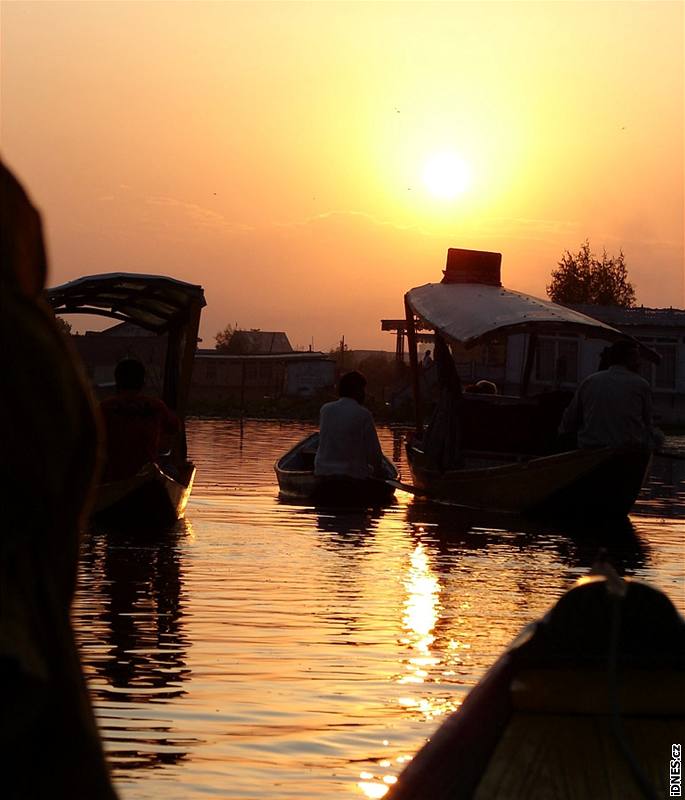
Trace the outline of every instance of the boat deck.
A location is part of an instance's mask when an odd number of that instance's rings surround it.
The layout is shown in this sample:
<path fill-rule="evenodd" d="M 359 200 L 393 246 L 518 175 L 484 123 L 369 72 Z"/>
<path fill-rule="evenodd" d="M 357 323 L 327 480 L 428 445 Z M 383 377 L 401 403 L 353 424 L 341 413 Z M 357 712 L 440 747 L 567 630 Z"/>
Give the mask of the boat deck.
<path fill-rule="evenodd" d="M 612 731 L 610 716 L 548 714 L 517 712 L 512 717 L 474 794 L 474 800 L 584 800 L 595 798 L 606 800 L 643 800 L 643 795 L 632 776 L 628 765 L 618 748 Z M 675 717 L 634 717 L 622 718 L 625 734 L 646 776 L 662 797 L 668 796 L 667 783 L 671 744 L 683 740 L 683 722 Z"/>

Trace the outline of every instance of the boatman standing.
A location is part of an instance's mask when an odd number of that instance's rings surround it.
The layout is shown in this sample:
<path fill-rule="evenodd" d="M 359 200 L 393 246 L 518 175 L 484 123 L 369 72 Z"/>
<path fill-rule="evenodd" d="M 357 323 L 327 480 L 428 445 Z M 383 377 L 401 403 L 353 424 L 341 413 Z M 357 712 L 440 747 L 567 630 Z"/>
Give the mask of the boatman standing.
<path fill-rule="evenodd" d="M 320 412 L 320 435 L 314 470 L 316 476 L 338 476 L 362 480 L 382 475 L 383 456 L 372 415 L 364 406 L 366 380 L 362 374 L 356 371 L 351 371 L 342 376 L 338 385 L 339 400 L 323 405 Z"/>
<path fill-rule="evenodd" d="M 565 410 L 560 427 L 560 434 L 576 434 L 579 448 L 616 447 L 638 449 L 652 449 L 660 444 L 660 432 L 654 429 L 652 423 L 652 403 L 651 390 L 647 381 L 638 374 L 640 356 L 637 343 L 628 339 L 615 342 L 606 351 L 607 368 L 591 374 L 582 382 L 569 406 Z"/>

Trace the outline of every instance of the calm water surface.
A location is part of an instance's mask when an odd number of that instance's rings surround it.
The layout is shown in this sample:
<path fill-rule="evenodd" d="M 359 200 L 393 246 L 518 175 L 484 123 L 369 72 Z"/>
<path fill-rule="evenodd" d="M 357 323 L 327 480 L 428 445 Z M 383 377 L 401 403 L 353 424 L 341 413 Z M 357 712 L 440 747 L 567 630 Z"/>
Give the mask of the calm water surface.
<path fill-rule="evenodd" d="M 683 539 L 685 535 L 685 461 L 659 459 L 635 513 L 622 530 L 589 531 L 582 538 L 551 527 L 465 514 L 398 493 L 396 504 L 380 512 L 332 513 L 280 502 L 272 464 L 283 451 L 313 429 L 312 425 L 266 422 L 237 422 L 205 420 L 189 424 L 190 449 L 199 469 L 186 520 L 170 535 L 137 537 L 90 532 L 85 538 L 80 589 L 74 611 L 77 633 L 114 777 L 123 800 L 150 798 L 380 798 L 446 713 L 452 711 L 521 627 L 540 616 L 590 565 L 600 545 L 607 544 L 616 568 L 664 589 L 684 613 Z M 401 430 L 381 429 L 382 444 L 406 475 Z M 669 441 L 685 456 L 685 439 Z"/>

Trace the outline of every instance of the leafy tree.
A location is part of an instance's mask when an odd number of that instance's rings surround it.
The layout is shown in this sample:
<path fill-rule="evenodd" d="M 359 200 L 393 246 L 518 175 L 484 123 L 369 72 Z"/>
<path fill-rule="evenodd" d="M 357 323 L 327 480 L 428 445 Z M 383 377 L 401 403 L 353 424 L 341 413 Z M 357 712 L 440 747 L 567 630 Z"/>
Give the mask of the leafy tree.
<path fill-rule="evenodd" d="M 354 368 L 364 375 L 367 381 L 367 394 L 377 400 L 385 399 L 391 389 L 402 383 L 405 377 L 404 370 L 399 368 L 393 356 L 389 357 L 381 354 L 372 354 L 360 360 Z"/>
<path fill-rule="evenodd" d="M 546 290 L 551 300 L 558 303 L 569 304 L 581 303 L 629 308 L 635 305 L 635 291 L 628 278 L 624 254 L 620 250 L 618 256 L 609 257 L 604 248 L 601 260 L 591 252 L 589 241 L 585 240 L 577 254 L 565 251 L 556 269 L 552 272 L 552 281 Z"/>
<path fill-rule="evenodd" d="M 351 365 L 353 358 L 353 353 L 345 343 L 341 339 L 341 345 L 328 351 L 328 357 L 335 361 L 337 370 L 341 371 L 347 371 L 353 368 Z"/>
<path fill-rule="evenodd" d="M 228 351 L 231 339 L 236 330 L 236 328 L 229 323 L 223 330 L 218 332 L 215 336 L 215 349 L 220 352 L 224 352 Z"/>
<path fill-rule="evenodd" d="M 62 318 L 56 315 L 55 320 L 59 329 L 66 335 L 70 335 L 72 330 L 72 325 L 67 321 Z"/>

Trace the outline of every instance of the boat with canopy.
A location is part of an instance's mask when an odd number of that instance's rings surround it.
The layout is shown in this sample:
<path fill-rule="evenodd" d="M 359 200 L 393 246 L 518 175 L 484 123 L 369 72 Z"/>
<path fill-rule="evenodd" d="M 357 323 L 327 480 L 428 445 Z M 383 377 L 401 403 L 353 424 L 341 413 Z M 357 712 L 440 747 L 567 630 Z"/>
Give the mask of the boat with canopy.
<path fill-rule="evenodd" d="M 414 288 L 405 294 L 406 328 L 416 414 L 414 435 L 408 440 L 407 455 L 415 492 L 471 508 L 505 512 L 584 516 L 622 516 L 630 510 L 640 490 L 650 458 L 649 452 L 604 448 L 592 449 L 560 448 L 557 429 L 571 394 L 557 391 L 531 396 L 529 390 L 540 335 L 573 335 L 613 342 L 631 337 L 602 322 L 555 303 L 503 288 L 500 280 L 501 254 L 497 253 L 450 248 L 442 281 Z M 464 393 L 452 350 L 456 345 L 467 349 L 524 333 L 526 346 L 520 396 L 472 394 Z M 417 330 L 434 330 L 434 355 L 438 378 L 438 399 L 428 426 L 424 426 L 417 344 Z M 635 339 L 643 358 L 658 362 L 658 354 Z"/>
<path fill-rule="evenodd" d="M 111 273 L 83 277 L 48 290 L 47 299 L 56 315 L 81 314 L 99 315 L 134 324 L 167 340 L 162 383 L 161 398 L 182 422 L 169 450 L 159 462 L 146 464 L 136 475 L 126 479 L 99 484 L 92 514 L 99 520 L 120 524 L 140 526 L 168 524 L 182 517 L 193 486 L 195 466 L 188 458 L 184 421 L 196 348 L 201 311 L 206 304 L 202 287 L 163 276 L 128 273 Z"/>

